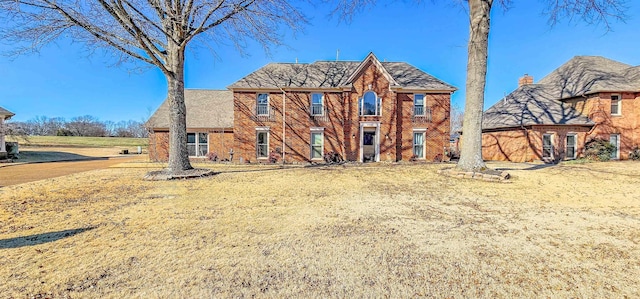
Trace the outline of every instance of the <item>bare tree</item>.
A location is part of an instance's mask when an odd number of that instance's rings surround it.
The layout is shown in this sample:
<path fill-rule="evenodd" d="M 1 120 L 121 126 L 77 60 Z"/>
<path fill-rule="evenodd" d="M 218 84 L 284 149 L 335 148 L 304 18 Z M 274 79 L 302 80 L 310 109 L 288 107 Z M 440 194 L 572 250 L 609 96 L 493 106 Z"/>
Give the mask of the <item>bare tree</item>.
<path fill-rule="evenodd" d="M 101 122 L 96 118 L 89 115 L 84 115 L 86 116 L 75 117 L 71 119 L 71 121 L 66 123 L 64 127 L 67 130 L 74 136 L 82 136 L 99 137 L 103 137 L 108 136 L 107 128 L 105 123 Z"/>
<path fill-rule="evenodd" d="M 36 51 L 45 45 L 61 37 L 68 37 L 75 41 L 83 43 L 91 49 L 105 49 L 115 53 L 118 63 L 138 60 L 157 67 L 164 74 L 168 84 L 168 99 L 170 106 L 170 142 L 168 173 L 173 174 L 191 169 L 186 143 L 186 108 L 184 100 L 184 64 L 187 47 L 202 42 L 231 42 L 241 50 L 248 39 L 255 39 L 267 49 L 269 45 L 279 44 L 280 33 L 279 28 L 283 24 L 294 30 L 306 20 L 299 11 L 285 0 L 219 0 L 215 1 L 193 0 L 0 0 L 0 13 L 4 25 L 0 25 L 0 37 L 20 45 L 14 52 Z"/>
<path fill-rule="evenodd" d="M 462 4 L 468 3 L 470 33 L 469 31 L 467 72 L 461 155 L 457 167 L 466 171 L 477 171 L 487 168 L 482 158 L 482 118 L 486 80 L 488 49 L 488 38 L 490 30 L 490 15 L 495 3 L 507 10 L 511 4 L 512 0 L 454 0 Z M 571 21 L 575 19 L 581 19 L 591 24 L 602 23 L 610 30 L 610 20 L 624 20 L 626 0 L 544 0 L 547 9 L 543 12 L 548 15 L 550 24 L 554 25 L 563 20 Z M 333 11 L 340 14 L 342 18 L 349 20 L 352 14 L 360 11 L 368 5 L 376 5 L 376 0 L 336 0 L 337 8 Z"/>

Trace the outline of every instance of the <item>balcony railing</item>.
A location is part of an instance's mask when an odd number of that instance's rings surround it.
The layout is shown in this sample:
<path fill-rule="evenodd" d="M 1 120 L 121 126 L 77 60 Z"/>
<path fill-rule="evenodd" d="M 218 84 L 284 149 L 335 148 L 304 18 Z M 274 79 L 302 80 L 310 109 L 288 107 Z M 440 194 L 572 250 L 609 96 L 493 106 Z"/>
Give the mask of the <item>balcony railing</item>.
<path fill-rule="evenodd" d="M 414 109 L 414 113 L 412 117 L 412 121 L 414 122 L 423 123 L 428 123 L 432 121 L 431 109 L 421 106 L 415 106 Z"/>
<path fill-rule="evenodd" d="M 328 113 L 328 109 L 327 108 L 322 106 L 323 105 L 313 105 L 311 108 L 311 113 L 308 117 L 313 121 L 324 122 L 329 121 Z"/>
<path fill-rule="evenodd" d="M 323 105 L 319 104 L 315 104 L 311 106 L 311 112 L 312 116 L 320 116 L 325 114 L 324 112 Z"/>
<path fill-rule="evenodd" d="M 275 121 L 275 116 L 274 109 L 271 107 L 264 105 L 258 105 L 254 107 L 254 109 L 252 119 L 255 121 Z"/>

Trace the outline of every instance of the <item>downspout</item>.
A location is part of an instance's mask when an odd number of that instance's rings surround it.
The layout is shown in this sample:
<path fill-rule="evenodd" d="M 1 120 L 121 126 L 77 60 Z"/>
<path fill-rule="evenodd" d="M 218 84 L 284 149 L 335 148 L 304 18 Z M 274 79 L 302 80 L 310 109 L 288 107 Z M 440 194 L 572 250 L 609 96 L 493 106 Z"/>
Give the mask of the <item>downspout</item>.
<path fill-rule="evenodd" d="M 285 139 L 286 141 L 286 93 L 284 89 L 280 87 L 279 88 L 282 92 L 282 162 L 283 166 L 285 164 L 286 152 L 286 144 Z"/>

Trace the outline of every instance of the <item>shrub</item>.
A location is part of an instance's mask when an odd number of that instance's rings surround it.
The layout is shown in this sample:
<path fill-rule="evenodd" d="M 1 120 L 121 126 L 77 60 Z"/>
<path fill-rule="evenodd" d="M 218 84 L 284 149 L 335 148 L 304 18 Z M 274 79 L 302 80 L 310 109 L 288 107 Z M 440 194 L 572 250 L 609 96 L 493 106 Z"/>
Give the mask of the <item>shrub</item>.
<path fill-rule="evenodd" d="M 629 159 L 634 160 L 640 160 L 640 148 L 636 146 L 630 153 L 629 155 Z"/>
<path fill-rule="evenodd" d="M 277 163 L 281 157 L 281 154 L 276 151 L 271 151 L 269 155 L 269 162 L 272 163 Z"/>
<path fill-rule="evenodd" d="M 210 161 L 218 161 L 218 154 L 215 152 L 208 152 L 205 157 Z"/>
<path fill-rule="evenodd" d="M 593 139 L 585 144 L 585 154 L 586 158 L 593 160 L 602 161 L 610 161 L 612 153 L 614 153 L 616 149 L 615 145 L 611 144 L 608 140 L 600 139 Z"/>
<path fill-rule="evenodd" d="M 340 154 L 333 151 L 328 151 L 324 156 L 324 161 L 328 164 L 340 163 L 344 161 L 341 155 Z"/>

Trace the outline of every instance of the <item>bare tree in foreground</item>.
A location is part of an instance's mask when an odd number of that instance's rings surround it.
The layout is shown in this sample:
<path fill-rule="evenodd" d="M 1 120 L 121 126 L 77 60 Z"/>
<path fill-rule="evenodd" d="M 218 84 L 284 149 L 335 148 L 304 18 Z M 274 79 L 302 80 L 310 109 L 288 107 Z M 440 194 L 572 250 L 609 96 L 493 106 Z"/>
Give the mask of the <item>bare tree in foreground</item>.
<path fill-rule="evenodd" d="M 470 28 L 469 32 L 467 73 L 461 154 L 457 168 L 467 171 L 480 171 L 487 168 L 482 158 L 482 118 L 486 80 L 488 49 L 488 38 L 490 30 L 490 17 L 491 11 L 494 6 L 494 0 L 456 0 L 455 2 L 468 3 L 469 21 Z M 590 24 L 602 23 L 610 30 L 610 20 L 623 20 L 626 0 L 544 0 L 546 9 L 544 13 L 549 17 L 549 21 L 553 25 L 564 20 L 571 21 L 577 18 L 585 21 Z M 347 20 L 368 5 L 376 5 L 376 0 L 337 0 L 337 7 L 334 11 Z M 511 5 L 512 0 L 497 0 L 498 5 L 506 9 Z"/>
<path fill-rule="evenodd" d="M 14 53 L 37 51 L 45 45 L 60 38 L 69 38 L 75 42 L 82 42 L 92 50 L 101 49 L 112 51 L 117 57 L 117 63 L 139 60 L 159 68 L 165 76 L 168 86 L 168 99 L 170 106 L 170 142 L 168 173 L 173 174 L 193 169 L 188 159 L 186 125 L 186 108 L 184 100 L 184 65 L 187 46 L 200 42 L 232 42 L 240 51 L 249 38 L 255 40 L 266 48 L 270 45 L 279 44 L 280 33 L 279 28 L 284 25 L 294 30 L 306 19 L 297 9 L 284 0 L 219 0 L 215 1 L 195 0 L 0 0 L 0 17 L 4 24 L 0 26 L 0 38 L 18 45 Z"/>

